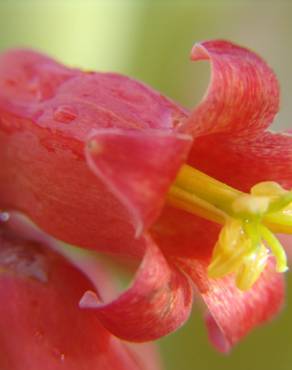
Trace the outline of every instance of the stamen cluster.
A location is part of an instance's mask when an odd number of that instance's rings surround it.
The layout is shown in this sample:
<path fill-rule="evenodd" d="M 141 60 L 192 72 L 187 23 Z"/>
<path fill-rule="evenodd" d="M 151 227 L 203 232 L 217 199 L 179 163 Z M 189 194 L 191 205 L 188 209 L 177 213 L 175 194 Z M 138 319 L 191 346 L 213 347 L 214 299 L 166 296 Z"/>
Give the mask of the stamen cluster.
<path fill-rule="evenodd" d="M 174 206 L 213 221 L 223 224 L 218 240 L 215 246 L 208 270 L 209 277 L 218 278 L 231 273 L 235 274 L 237 288 L 247 290 L 256 282 L 265 268 L 270 256 L 274 256 L 276 263 L 276 272 L 284 272 L 288 269 L 286 255 L 283 247 L 273 232 L 281 232 L 292 233 L 292 191 L 287 191 L 276 182 L 261 182 L 252 187 L 250 194 L 243 193 L 200 172 L 188 166 L 183 166 L 169 193 L 169 202 Z"/>

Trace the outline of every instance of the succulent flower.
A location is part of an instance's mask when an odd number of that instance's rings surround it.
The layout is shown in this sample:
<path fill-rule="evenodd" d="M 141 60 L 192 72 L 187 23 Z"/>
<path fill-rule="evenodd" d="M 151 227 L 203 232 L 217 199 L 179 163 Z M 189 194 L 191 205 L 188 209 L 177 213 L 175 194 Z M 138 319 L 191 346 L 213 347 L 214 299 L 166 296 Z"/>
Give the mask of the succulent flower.
<path fill-rule="evenodd" d="M 274 134 L 267 129 L 278 110 L 279 90 L 275 75 L 263 60 L 251 51 L 226 41 L 209 41 L 194 45 L 191 55 L 193 60 L 208 59 L 212 66 L 212 76 L 206 95 L 201 102 L 191 113 L 141 83 L 119 74 L 84 72 L 64 67 L 50 59 L 32 51 L 18 50 L 8 52 L 0 57 L 0 205 L 3 210 L 20 210 L 48 234 L 64 242 L 116 256 L 141 261 L 133 282 L 125 292 L 109 303 L 101 302 L 95 289 L 87 289 L 80 301 L 80 308 L 89 314 L 94 313 L 104 328 L 120 338 L 132 341 L 152 340 L 167 334 L 182 325 L 190 314 L 195 290 L 207 305 L 206 321 L 211 341 L 221 351 L 226 352 L 254 327 L 273 317 L 282 306 L 284 292 L 282 272 L 287 270 L 286 254 L 275 233 L 292 233 L 292 157 L 291 134 Z"/>

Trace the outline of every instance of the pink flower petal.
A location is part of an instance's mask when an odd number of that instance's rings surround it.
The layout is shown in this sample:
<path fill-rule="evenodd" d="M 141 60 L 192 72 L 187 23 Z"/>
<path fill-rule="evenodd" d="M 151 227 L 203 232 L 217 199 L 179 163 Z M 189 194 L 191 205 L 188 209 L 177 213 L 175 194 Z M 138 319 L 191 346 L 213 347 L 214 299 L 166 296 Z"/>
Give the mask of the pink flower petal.
<path fill-rule="evenodd" d="M 0 328 L 1 332 L 0 347 L 0 370 L 21 370 L 25 369 L 34 370 L 72 370 L 91 369 L 106 370 L 110 369 L 121 370 L 159 370 L 156 353 L 148 345 L 138 346 L 129 346 L 112 336 L 100 323 L 93 312 L 82 310 L 78 307 L 78 301 L 83 292 L 93 288 L 89 281 L 76 269 L 62 258 L 36 242 L 30 241 L 17 237 L 1 227 L 0 234 L 0 290 L 2 302 L 0 309 Z M 100 279 L 98 285 L 102 288 L 104 280 L 108 281 L 108 276 L 96 265 Z"/>
<path fill-rule="evenodd" d="M 158 212 L 163 200 L 163 194 L 183 159 L 189 143 L 185 141 L 182 134 L 174 134 L 176 127 L 185 116 L 184 110 L 143 84 L 120 75 L 85 72 L 66 68 L 40 54 L 25 50 L 16 50 L 0 56 L 0 87 L 8 83 L 9 88 L 0 89 L 0 204 L 2 208 L 18 209 L 25 213 L 36 223 L 48 233 L 71 244 L 124 255 L 141 256 L 144 250 L 143 243 L 133 238 L 135 228 L 141 231 L 144 226 L 148 226 Z M 149 168 L 150 158 L 154 160 L 159 155 L 161 160 L 165 154 L 165 170 L 153 164 L 149 180 L 152 185 L 161 180 L 160 186 L 155 189 L 160 193 L 147 197 L 139 197 L 136 190 L 134 200 L 130 199 L 130 184 L 117 183 L 112 179 L 105 184 L 103 179 L 109 176 L 108 171 L 101 179 L 93 174 L 89 168 L 84 155 L 85 145 L 89 137 L 101 129 L 119 129 L 127 130 L 135 128 L 137 133 L 136 149 L 145 134 L 144 153 L 139 149 L 140 168 Z M 127 139 L 125 135 L 117 135 L 121 140 L 120 150 Z M 33 96 L 30 91 L 31 84 L 35 84 Z M 117 197 L 117 191 L 126 194 Z M 14 75 L 15 83 L 9 82 Z M 147 184 L 144 177 L 144 189 Z M 113 185 L 109 190 L 109 182 Z M 114 186 L 116 191 L 112 192 Z"/>
<path fill-rule="evenodd" d="M 108 303 L 102 303 L 95 293 L 91 291 L 86 292 L 80 302 L 81 307 L 93 310 L 102 324 L 110 331 L 117 336 L 130 341 L 146 341 L 156 339 L 173 331 L 181 326 L 188 319 L 192 305 L 192 288 L 187 278 L 180 272 L 176 268 L 169 265 L 155 244 L 148 238 L 147 250 L 143 260 L 137 272 L 134 280 L 131 286 L 115 300 Z"/>
<path fill-rule="evenodd" d="M 37 118 L 38 123 L 42 126 L 56 129 L 79 140 L 86 140 L 93 129 L 107 128 L 136 129 L 160 129 L 170 130 L 175 129 L 186 116 L 186 111 L 178 105 L 172 102 L 154 90 L 140 82 L 122 75 L 111 73 L 105 73 L 91 72 L 87 73 L 78 71 L 72 78 L 61 85 L 52 99 L 46 101 L 34 108 L 36 113 L 39 111 Z M 71 110 L 75 113 L 75 117 L 69 122 L 65 118 L 67 110 Z"/>
<path fill-rule="evenodd" d="M 243 191 L 249 191 L 251 186 L 262 181 L 274 181 L 278 182 L 287 189 L 292 189 L 292 136 L 287 134 L 278 134 L 267 131 L 252 137 L 248 136 L 211 135 L 199 138 L 195 142 L 188 160 L 190 164 L 216 178 Z"/>
<path fill-rule="evenodd" d="M 200 262 L 183 260 L 179 263 L 187 271 L 196 285 L 202 297 L 208 308 L 209 312 L 206 318 L 206 322 L 209 333 L 209 337 L 214 346 L 221 352 L 227 352 L 241 339 L 257 326 L 266 322 L 276 315 L 282 307 L 284 298 L 284 279 L 283 275 L 275 272 L 274 260 L 270 259 L 270 261 L 260 278 L 252 288 L 245 292 L 240 291 L 235 285 L 234 277 L 230 275 L 222 279 L 208 279 L 206 271 L 206 266 Z"/>
<path fill-rule="evenodd" d="M 231 42 L 218 40 L 203 42 L 195 45 L 192 50 L 191 55 L 192 60 L 210 60 L 212 68 L 212 74 L 211 81 L 206 94 L 202 101 L 198 106 L 191 114 L 186 124 L 186 130 L 195 136 L 208 134 L 218 132 L 248 132 L 250 136 L 256 132 L 269 126 L 278 110 L 279 102 L 279 87 L 275 76 L 273 72 L 261 58 L 254 53 L 246 49 L 233 44 Z"/>
<path fill-rule="evenodd" d="M 21 49 L 14 49 L 0 55 L 0 110 L 7 113 L 13 113 L 25 118 L 33 120 L 35 125 L 53 130 L 57 133 L 62 133 L 69 138 L 85 141 L 92 129 L 116 127 L 124 128 L 157 129 L 175 129 L 186 116 L 187 112 L 181 107 L 154 90 L 140 82 L 125 76 L 113 73 L 84 72 L 76 69 L 68 68 L 46 56 L 31 50 Z M 8 126 L 13 129 L 12 121 Z"/>
<path fill-rule="evenodd" d="M 129 131 L 118 129 L 105 129 L 95 132 L 89 142 L 87 152 L 88 163 L 93 172 L 102 180 L 110 191 L 121 201 L 132 216 L 133 221 L 136 231 L 136 235 L 140 236 L 144 228 L 148 227 L 157 217 L 165 201 L 164 196 L 185 159 L 192 140 L 186 135 L 181 135 L 168 131 L 150 130 L 146 131 Z"/>

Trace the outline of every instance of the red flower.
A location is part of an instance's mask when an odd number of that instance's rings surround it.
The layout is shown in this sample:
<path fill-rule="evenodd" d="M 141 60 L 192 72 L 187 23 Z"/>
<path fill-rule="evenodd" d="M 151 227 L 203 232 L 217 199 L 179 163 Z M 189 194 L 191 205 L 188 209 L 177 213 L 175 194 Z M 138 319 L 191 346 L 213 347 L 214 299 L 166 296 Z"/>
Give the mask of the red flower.
<path fill-rule="evenodd" d="M 25 213 L 46 232 L 69 243 L 113 254 L 143 259 L 133 283 L 125 293 L 109 304 L 102 304 L 93 292 L 86 292 L 80 303 L 81 307 L 91 309 L 106 328 L 119 337 L 135 341 L 151 340 L 173 331 L 187 319 L 191 309 L 194 283 L 208 307 L 207 324 L 212 341 L 219 350 L 226 351 L 252 328 L 270 318 L 279 311 L 283 300 L 283 277 L 274 270 L 284 271 L 286 267 L 285 254 L 270 230 L 291 232 L 291 208 L 286 208 L 291 202 L 291 194 L 272 181 L 276 181 L 288 190 L 292 187 L 291 136 L 272 133 L 266 130 L 278 109 L 278 84 L 271 69 L 254 53 L 225 41 L 211 41 L 196 45 L 192 52 L 192 59 L 209 59 L 212 64 L 212 79 L 206 95 L 200 105 L 190 113 L 142 84 L 120 75 L 85 72 L 66 68 L 39 54 L 29 51 L 13 51 L 3 55 L 0 61 L 0 155 L 2 166 L 0 170 L 0 207 L 8 209 L 19 209 Z M 243 292 L 235 286 L 235 275 L 237 286 L 247 288 L 259 279 L 248 291 Z M 241 193 L 260 182 L 249 195 Z M 271 250 L 277 258 L 277 266 L 269 256 Z M 198 170 L 181 167 L 186 162 Z M 218 224 L 227 221 L 221 232 Z M 270 250 L 262 243 L 267 240 Z"/>
<path fill-rule="evenodd" d="M 107 370 L 111 369 L 124 370 L 146 370 L 159 369 L 157 356 L 153 348 L 149 345 L 131 345 L 124 343 L 109 333 L 96 318 L 94 313 L 80 310 L 77 303 L 81 295 L 88 289 L 95 289 L 98 295 L 98 289 L 109 291 L 113 289 L 107 276 L 101 266 L 96 262 L 92 282 L 79 270 L 59 255 L 40 242 L 34 241 L 23 235 L 21 236 L 11 229 L 12 221 L 6 225 L 0 224 L 0 290 L 2 302 L 0 309 L 1 347 L 0 366 L 1 370 L 22 370 L 26 369 L 35 370 L 56 370 L 60 369 L 71 370 L 89 369 Z M 97 259 L 90 253 L 79 253 L 88 270 L 89 265 L 86 259 Z M 99 283 L 93 285 L 94 280 Z"/>

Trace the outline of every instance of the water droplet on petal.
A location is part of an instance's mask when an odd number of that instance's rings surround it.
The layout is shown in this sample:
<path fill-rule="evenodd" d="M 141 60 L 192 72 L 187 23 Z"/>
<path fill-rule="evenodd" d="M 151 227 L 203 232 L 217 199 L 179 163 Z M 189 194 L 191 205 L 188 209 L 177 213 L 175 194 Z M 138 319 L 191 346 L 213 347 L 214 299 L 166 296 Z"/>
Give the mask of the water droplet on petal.
<path fill-rule="evenodd" d="M 36 94 L 38 92 L 39 88 L 39 81 L 36 77 L 32 78 L 29 82 L 28 80 L 27 87 L 28 91 L 33 94 Z"/>
<path fill-rule="evenodd" d="M 58 359 L 62 362 L 65 360 L 65 354 L 61 352 L 63 351 L 59 350 L 61 349 L 53 348 L 52 353 L 54 357 Z"/>
<path fill-rule="evenodd" d="M 39 79 L 37 77 L 33 77 L 32 79 L 27 82 L 27 87 L 26 87 L 29 94 L 37 100 L 35 101 L 41 101 L 43 100 L 43 96 L 41 88 Z"/>
<path fill-rule="evenodd" d="M 34 279 L 44 284 L 48 282 L 48 267 L 46 257 L 42 250 L 37 244 L 31 241 L 22 242 L 22 244 L 14 240 L 15 236 L 11 236 L 7 231 L 1 235 L 0 233 L 1 238 L 0 259 L 0 268 L 10 273 L 20 277 Z"/>
<path fill-rule="evenodd" d="M 64 123 L 69 123 L 76 119 L 77 115 L 76 109 L 70 106 L 67 106 L 63 105 L 65 106 L 60 106 L 57 108 L 55 110 L 53 114 L 54 119 L 59 122 Z"/>
<path fill-rule="evenodd" d="M 0 210 L 0 222 L 6 222 L 8 221 L 10 216 L 8 212 L 1 212 Z"/>

